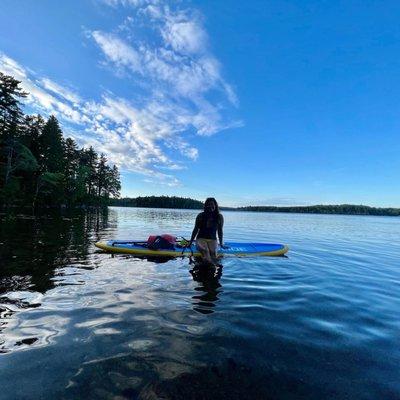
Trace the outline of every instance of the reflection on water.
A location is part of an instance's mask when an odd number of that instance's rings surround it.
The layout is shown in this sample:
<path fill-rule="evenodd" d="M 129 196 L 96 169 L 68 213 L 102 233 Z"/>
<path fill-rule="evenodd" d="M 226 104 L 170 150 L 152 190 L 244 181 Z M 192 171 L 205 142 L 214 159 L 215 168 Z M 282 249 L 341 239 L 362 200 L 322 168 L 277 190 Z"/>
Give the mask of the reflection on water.
<path fill-rule="evenodd" d="M 150 263 L 161 264 L 167 263 L 174 259 L 174 257 L 161 256 L 153 256 L 141 255 L 121 254 L 117 253 L 113 253 L 109 255 L 112 258 L 118 257 L 122 259 L 134 259 L 139 260 L 146 261 Z M 104 250 L 96 250 L 96 253 L 100 254 L 104 254 Z"/>
<path fill-rule="evenodd" d="M 164 259 L 105 254 L 94 247 L 94 241 L 116 238 L 138 240 L 163 232 L 189 237 L 197 211 L 161 210 L 110 208 L 108 214 L 83 214 L 33 219 L 0 220 L 0 381 L 2 399 L 64 398 L 179 399 L 392 399 L 400 397 L 399 296 L 400 274 L 398 266 L 400 247 L 397 218 L 241 213 L 225 212 L 225 238 L 234 241 L 288 242 L 291 250 L 286 258 L 225 258 L 217 269 L 188 263 L 188 258 Z"/>
<path fill-rule="evenodd" d="M 193 306 L 194 310 L 204 314 L 208 314 L 212 313 L 218 299 L 218 294 L 223 291 L 221 289 L 222 286 L 219 282 L 222 275 L 223 266 L 220 264 L 216 267 L 203 264 L 199 261 L 193 263 L 193 267 L 190 271 L 194 281 L 198 282 L 199 284 L 194 290 L 199 293 L 191 297 L 194 301 Z"/>
<path fill-rule="evenodd" d="M 43 293 L 55 286 L 53 278 L 57 269 L 61 266 L 69 264 L 76 264 L 84 266 L 89 254 L 89 248 L 92 244 L 93 235 L 107 225 L 107 213 L 89 213 L 66 217 L 44 217 L 39 219 L 25 218 L 18 218 L 14 220 L 1 222 L 0 231 L 0 259 L 2 266 L 0 274 L 0 293 L 7 291 L 17 291 L 31 289 Z M 90 263 L 89 268 L 95 267 Z"/>
<path fill-rule="evenodd" d="M 84 284 L 75 278 L 70 281 L 70 276 L 79 274 L 63 270 L 64 266 L 73 265 L 78 268 L 93 269 L 97 264 L 88 261 L 89 249 L 92 244 L 93 236 L 107 225 L 108 212 L 104 212 L 82 213 L 65 216 L 58 215 L 35 218 L 23 216 L 15 219 L 1 221 L 0 230 L 0 295 L 0 310 L 1 316 L 0 335 L 10 322 L 14 314 L 22 310 L 28 310 L 40 307 L 41 303 L 36 300 L 41 296 L 31 296 L 34 292 L 43 294 L 57 286 Z M 12 350 L 15 346 L 30 345 L 36 343 L 40 339 L 31 337 L 10 341 L 0 339 L 0 351 L 4 353 Z"/>

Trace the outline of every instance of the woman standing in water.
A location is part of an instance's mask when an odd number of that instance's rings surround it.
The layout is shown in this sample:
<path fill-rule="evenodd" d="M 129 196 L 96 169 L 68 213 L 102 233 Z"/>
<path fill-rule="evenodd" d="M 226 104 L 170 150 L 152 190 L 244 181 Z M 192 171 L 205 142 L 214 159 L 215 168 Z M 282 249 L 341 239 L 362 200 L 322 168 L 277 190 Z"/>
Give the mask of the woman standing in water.
<path fill-rule="evenodd" d="M 218 245 L 217 240 L 217 234 L 218 232 L 218 237 L 221 248 L 224 248 L 223 241 L 223 226 L 224 220 L 222 214 L 220 214 L 218 204 L 215 198 L 207 198 L 204 204 L 204 211 L 198 214 L 189 244 L 189 247 L 196 238 L 196 246 L 202 257 L 205 261 L 213 265 L 217 265 L 217 249 Z"/>

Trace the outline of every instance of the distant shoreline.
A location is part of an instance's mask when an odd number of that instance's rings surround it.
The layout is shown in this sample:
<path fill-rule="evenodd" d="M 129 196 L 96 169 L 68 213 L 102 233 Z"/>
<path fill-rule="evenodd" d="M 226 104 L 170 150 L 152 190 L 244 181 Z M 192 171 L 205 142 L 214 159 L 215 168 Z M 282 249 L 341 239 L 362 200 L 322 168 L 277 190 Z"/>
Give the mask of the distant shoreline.
<path fill-rule="evenodd" d="M 400 208 L 380 208 L 361 205 L 342 204 L 340 205 L 324 205 L 302 206 L 256 206 L 234 207 L 226 207 L 220 206 L 221 210 L 232 211 L 266 212 L 285 213 L 319 214 L 338 215 L 355 215 L 390 216 L 400 216 Z M 188 198 L 163 196 L 146 196 L 146 197 L 111 199 L 109 205 L 114 206 L 148 208 L 190 209 L 203 209 L 203 204 L 201 201 Z"/>
<path fill-rule="evenodd" d="M 348 215 L 371 216 L 400 216 L 400 208 L 379 208 L 361 205 L 355 205 L 343 204 L 341 205 L 325 205 L 303 206 L 290 207 L 266 206 L 254 206 L 240 207 L 233 209 L 236 211 L 263 212 L 288 213 L 313 214 L 338 215 Z"/>

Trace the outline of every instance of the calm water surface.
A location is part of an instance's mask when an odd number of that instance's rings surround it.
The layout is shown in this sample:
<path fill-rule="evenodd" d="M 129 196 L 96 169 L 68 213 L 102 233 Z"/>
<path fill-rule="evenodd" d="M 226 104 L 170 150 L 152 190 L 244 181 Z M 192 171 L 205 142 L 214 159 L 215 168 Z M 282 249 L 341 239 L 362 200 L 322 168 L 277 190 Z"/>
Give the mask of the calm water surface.
<path fill-rule="evenodd" d="M 218 272 L 194 268 L 185 258 L 160 262 L 121 255 L 113 256 L 99 252 L 93 245 L 94 241 L 115 238 L 143 238 L 155 233 L 190 234 L 197 211 L 121 208 L 110 208 L 108 215 L 89 215 L 64 218 L 0 220 L 0 398 L 5 399 L 159 399 L 399 399 L 400 393 L 400 219 L 392 217 L 373 217 L 225 212 L 225 240 L 278 242 L 289 244 L 288 258 L 225 258 Z"/>

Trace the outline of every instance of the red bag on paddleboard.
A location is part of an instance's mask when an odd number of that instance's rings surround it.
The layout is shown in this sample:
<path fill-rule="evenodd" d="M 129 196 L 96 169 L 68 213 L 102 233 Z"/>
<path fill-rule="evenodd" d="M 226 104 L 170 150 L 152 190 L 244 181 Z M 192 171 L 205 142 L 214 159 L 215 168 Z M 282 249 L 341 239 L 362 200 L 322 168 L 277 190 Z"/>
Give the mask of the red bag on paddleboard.
<path fill-rule="evenodd" d="M 152 250 L 165 249 L 173 249 L 175 248 L 176 240 L 176 236 L 168 234 L 164 234 L 162 235 L 150 235 L 147 241 L 147 247 Z"/>

